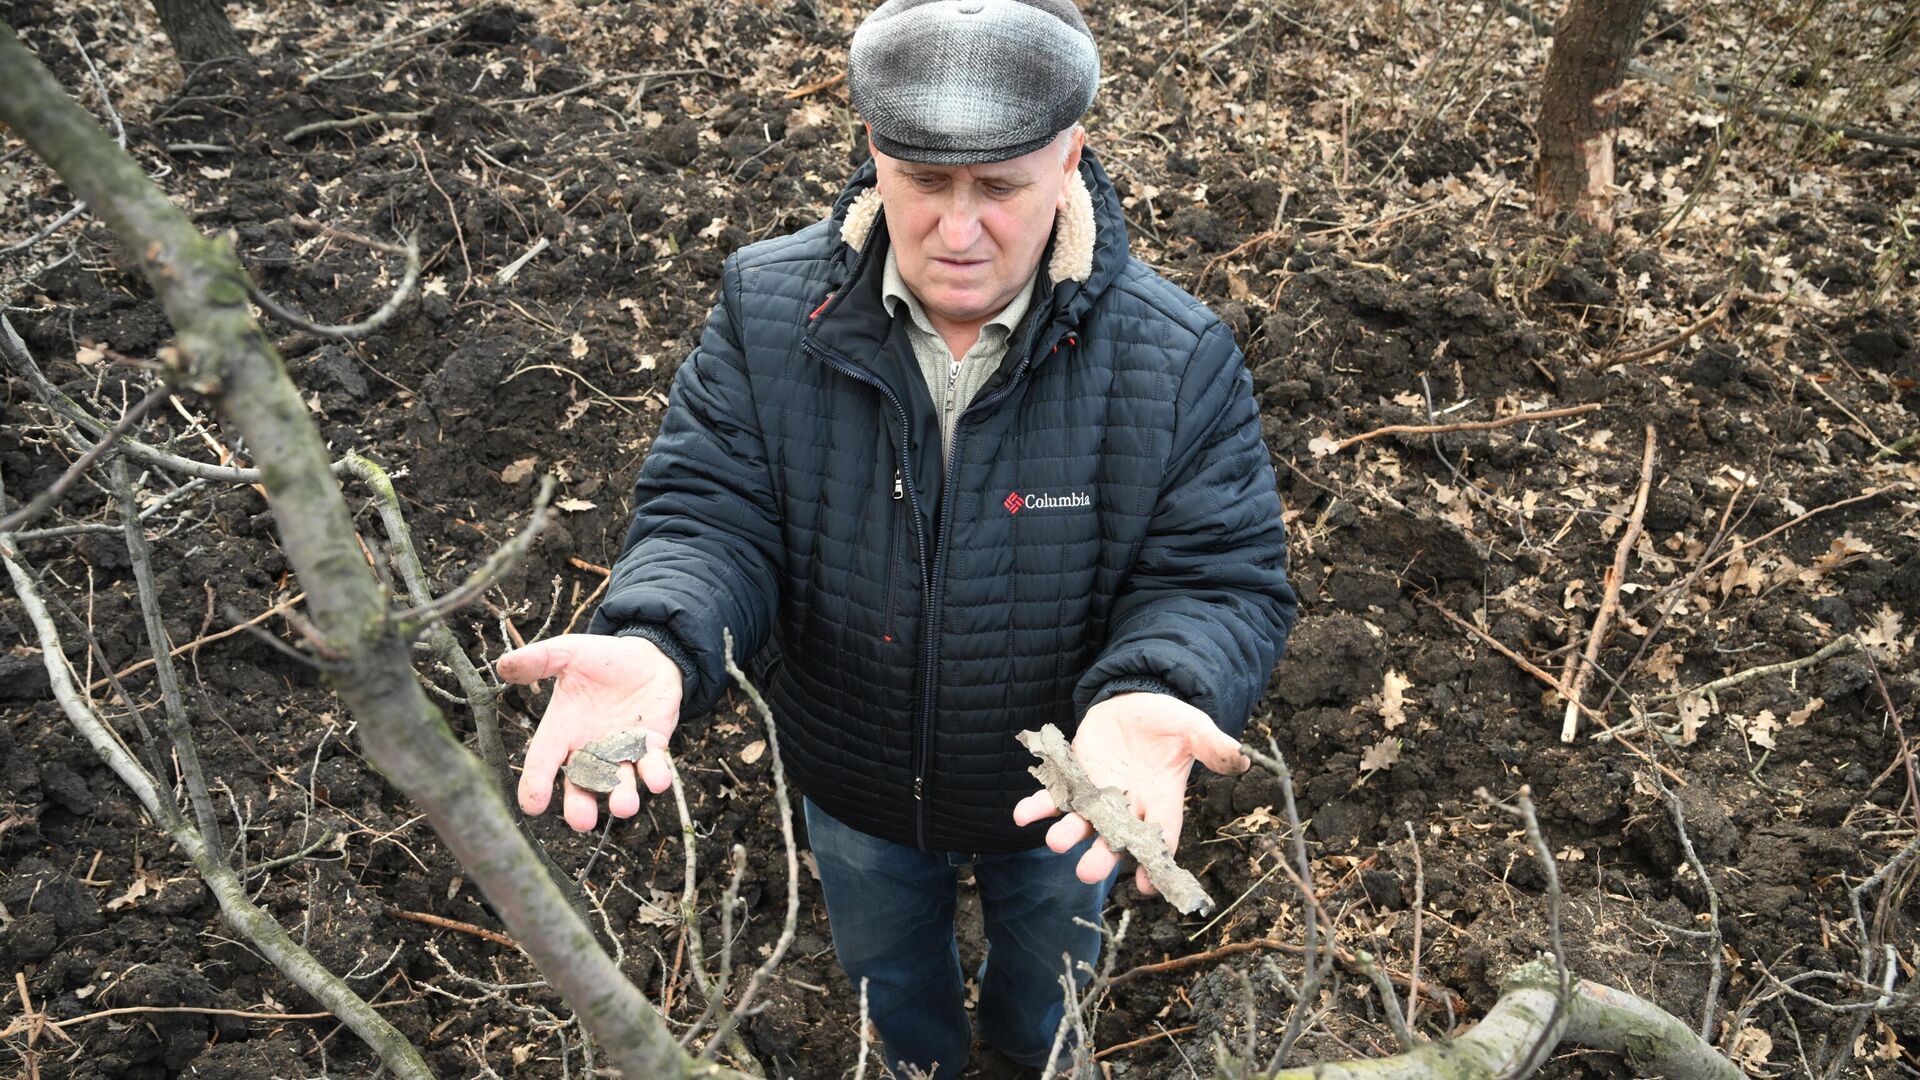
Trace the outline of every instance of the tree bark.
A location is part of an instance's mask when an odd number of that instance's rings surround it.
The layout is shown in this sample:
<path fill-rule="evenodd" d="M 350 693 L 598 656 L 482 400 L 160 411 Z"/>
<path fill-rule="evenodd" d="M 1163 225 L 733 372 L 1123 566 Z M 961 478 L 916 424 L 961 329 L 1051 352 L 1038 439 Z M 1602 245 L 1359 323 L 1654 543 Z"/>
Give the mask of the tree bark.
<path fill-rule="evenodd" d="M 410 666 L 409 643 L 366 567 L 345 499 L 331 472 L 326 447 L 276 351 L 250 312 L 244 272 L 229 247 L 204 236 L 67 94 L 4 22 L 0 22 L 0 121 L 19 135 L 110 228 L 135 256 L 178 333 L 173 359 L 180 383 L 208 397 L 255 456 L 285 554 L 308 594 L 310 615 L 336 658 L 326 667 L 329 682 L 358 720 L 363 750 L 380 772 L 421 806 L 432 825 L 554 988 L 568 1001 L 597 1042 L 627 1077 L 675 1078 L 731 1072 L 697 1064 L 680 1049 L 660 1014 L 622 973 L 541 866 L 486 766 L 460 744 L 420 687 Z"/>
<path fill-rule="evenodd" d="M 190 66 L 215 60 L 244 57 L 248 55 L 244 42 L 229 20 L 223 4 L 217 0 L 153 0 L 153 6 L 183 66 Z"/>
<path fill-rule="evenodd" d="M 1612 223 L 1608 189 L 1613 185 L 1617 96 L 1652 0 L 1571 0 L 1555 29 L 1552 51 L 1543 81 L 1541 104 L 1536 126 L 1540 146 L 1535 178 L 1535 209 L 1541 217 L 1552 217 L 1570 208 L 1596 229 L 1610 232 Z"/>

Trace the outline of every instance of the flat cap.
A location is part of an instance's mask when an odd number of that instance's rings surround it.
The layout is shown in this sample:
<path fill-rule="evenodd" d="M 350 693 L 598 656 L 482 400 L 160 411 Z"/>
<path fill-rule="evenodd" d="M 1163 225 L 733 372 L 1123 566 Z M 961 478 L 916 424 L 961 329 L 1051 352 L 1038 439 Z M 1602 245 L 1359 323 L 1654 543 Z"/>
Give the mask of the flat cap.
<path fill-rule="evenodd" d="M 1080 119 L 1090 104 L 1099 79 L 1099 54 L 1086 23 L 1072 0 L 888 0 L 866 18 L 854 35 L 850 52 L 849 90 L 853 105 L 870 126 L 874 146 L 889 156 L 919 163 L 953 165 L 1002 161 L 1037 150 Z"/>

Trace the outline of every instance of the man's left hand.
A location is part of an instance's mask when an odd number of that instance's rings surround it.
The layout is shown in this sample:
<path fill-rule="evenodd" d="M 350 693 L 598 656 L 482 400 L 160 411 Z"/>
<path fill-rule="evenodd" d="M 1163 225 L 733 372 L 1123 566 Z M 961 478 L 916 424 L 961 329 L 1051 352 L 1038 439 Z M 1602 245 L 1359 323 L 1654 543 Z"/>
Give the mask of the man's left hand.
<path fill-rule="evenodd" d="M 1183 816 L 1183 799 L 1191 765 L 1197 759 L 1217 774 L 1236 775 L 1251 767 L 1235 739 L 1221 731 L 1205 712 L 1177 698 L 1162 693 L 1136 692 L 1118 694 L 1088 709 L 1072 742 L 1074 753 L 1096 786 L 1119 788 L 1127 792 L 1135 817 L 1160 826 L 1170 853 L 1177 848 Z M 1091 825 L 1081 815 L 1069 813 L 1048 830 L 1045 842 L 1052 851 L 1064 853 L 1094 834 Z M 1106 878 L 1118 863 L 1118 857 L 1103 839 L 1097 839 L 1076 865 L 1078 879 L 1092 884 Z M 1022 800 L 1014 809 L 1014 823 L 1024 825 L 1061 813 L 1048 792 L 1043 790 Z M 1143 869 L 1136 872 L 1136 884 L 1143 894 L 1156 892 Z"/>

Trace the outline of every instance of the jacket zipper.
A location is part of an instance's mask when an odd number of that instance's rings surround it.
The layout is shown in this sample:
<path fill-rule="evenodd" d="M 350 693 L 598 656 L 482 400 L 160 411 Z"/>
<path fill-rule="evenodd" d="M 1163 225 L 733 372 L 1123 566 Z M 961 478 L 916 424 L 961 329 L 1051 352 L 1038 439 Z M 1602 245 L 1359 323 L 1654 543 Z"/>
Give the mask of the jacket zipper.
<path fill-rule="evenodd" d="M 890 515 L 885 617 L 883 627 L 883 640 L 889 644 L 894 640 L 894 636 L 900 556 L 900 502 L 905 498 L 902 470 L 896 469 L 892 497 L 895 503 Z"/>
<path fill-rule="evenodd" d="M 912 520 L 921 565 L 923 595 L 933 595 L 928 547 L 916 489 L 912 482 L 910 457 L 907 453 L 910 437 L 908 414 L 896 395 L 885 383 L 828 347 L 818 343 L 809 335 L 803 342 L 803 349 L 812 352 L 837 370 L 876 389 L 885 397 L 899 423 L 900 439 L 898 445 L 900 485 L 897 489 L 905 496 Z M 915 745 L 909 748 L 914 761 L 913 795 L 915 800 L 915 829 L 916 847 L 924 851 L 924 746 Z M 922 714 L 915 726 L 913 738 L 917 744 L 931 723 L 933 636 L 927 637 L 926 665 L 923 681 L 928 688 L 922 696 Z"/>
<path fill-rule="evenodd" d="M 942 572 L 949 537 L 952 507 L 965 420 L 975 412 L 992 407 L 1010 395 L 1031 363 L 1033 336 L 1029 336 L 1021 361 L 1012 374 L 994 393 L 970 404 L 953 420 L 952 439 L 947 448 L 946 479 L 933 552 L 934 564 L 928 569 L 931 580 L 926 603 L 926 676 L 922 707 L 922 727 L 917 739 L 918 751 L 915 762 L 916 838 L 924 836 L 924 813 L 923 786 L 930 769 L 934 692 L 933 676 L 936 670 L 944 576 Z"/>

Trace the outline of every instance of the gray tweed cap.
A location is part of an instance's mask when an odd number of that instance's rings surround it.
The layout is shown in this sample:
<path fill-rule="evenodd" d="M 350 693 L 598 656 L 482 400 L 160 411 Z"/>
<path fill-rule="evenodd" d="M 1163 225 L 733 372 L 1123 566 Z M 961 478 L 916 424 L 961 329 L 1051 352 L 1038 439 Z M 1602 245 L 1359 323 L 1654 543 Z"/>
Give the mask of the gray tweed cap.
<path fill-rule="evenodd" d="M 1002 161 L 1038 150 L 1079 119 L 1090 105 L 1099 77 L 1099 55 L 1091 34 L 1073 0 L 888 0 L 866 18 L 854 35 L 850 55 L 849 90 L 854 106 L 870 126 L 874 146 L 889 156 L 919 163 L 953 165 Z"/>

